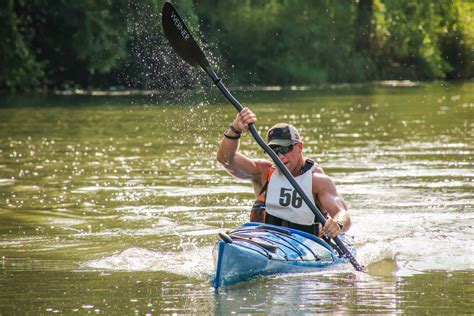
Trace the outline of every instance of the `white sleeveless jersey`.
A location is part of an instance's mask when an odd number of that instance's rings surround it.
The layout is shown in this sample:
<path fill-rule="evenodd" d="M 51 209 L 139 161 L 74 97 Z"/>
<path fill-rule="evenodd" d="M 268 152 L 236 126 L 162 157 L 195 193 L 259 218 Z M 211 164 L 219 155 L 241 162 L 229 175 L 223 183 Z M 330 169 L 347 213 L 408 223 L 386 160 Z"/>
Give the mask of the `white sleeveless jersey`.
<path fill-rule="evenodd" d="M 311 210 L 296 191 L 278 167 L 273 173 L 268 184 L 266 199 L 266 212 L 272 215 L 296 224 L 305 225 L 312 225 L 315 220 L 315 216 Z M 312 187 L 312 173 L 317 164 L 314 164 L 311 169 L 299 176 L 295 177 L 296 181 L 314 204 L 314 199 Z"/>

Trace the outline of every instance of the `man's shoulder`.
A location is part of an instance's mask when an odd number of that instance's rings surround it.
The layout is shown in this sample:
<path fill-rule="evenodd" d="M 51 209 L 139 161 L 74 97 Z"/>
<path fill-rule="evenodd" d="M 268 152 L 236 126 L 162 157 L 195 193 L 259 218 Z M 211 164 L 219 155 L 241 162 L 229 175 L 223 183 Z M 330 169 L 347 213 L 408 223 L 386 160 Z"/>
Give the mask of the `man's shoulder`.
<path fill-rule="evenodd" d="M 335 187 L 332 178 L 325 174 L 317 173 L 317 172 L 312 174 L 312 189 L 313 193 L 318 195 L 333 191 Z"/>
<path fill-rule="evenodd" d="M 324 171 L 320 164 L 315 161 L 315 160 L 305 157 L 303 158 L 305 162 L 304 163 L 303 172 L 305 172 L 310 169 L 311 169 L 312 173 L 317 173 L 324 174 Z"/>
<path fill-rule="evenodd" d="M 257 191 L 260 191 L 262 186 L 266 181 L 268 175 L 269 169 L 273 166 L 271 162 L 267 160 L 261 159 L 253 159 L 253 161 L 258 170 L 258 175 L 256 174 L 253 180 L 252 180 L 257 187 Z"/>
<path fill-rule="evenodd" d="M 314 180 L 319 181 L 328 181 L 326 180 L 331 179 L 328 175 L 317 170 L 313 170 L 312 176 Z"/>
<path fill-rule="evenodd" d="M 314 163 L 314 166 L 312 168 L 312 173 L 315 174 L 323 174 L 323 175 L 325 174 L 323 169 L 318 163 Z"/>
<path fill-rule="evenodd" d="M 320 189 L 329 185 L 333 184 L 333 181 L 331 177 L 326 174 L 318 172 L 313 171 L 312 177 L 313 183 L 313 188 L 317 190 L 321 190 Z"/>
<path fill-rule="evenodd" d="M 263 159 L 255 159 L 254 162 L 259 169 L 260 171 L 260 173 L 267 173 L 268 171 L 273 165 L 270 161 Z"/>

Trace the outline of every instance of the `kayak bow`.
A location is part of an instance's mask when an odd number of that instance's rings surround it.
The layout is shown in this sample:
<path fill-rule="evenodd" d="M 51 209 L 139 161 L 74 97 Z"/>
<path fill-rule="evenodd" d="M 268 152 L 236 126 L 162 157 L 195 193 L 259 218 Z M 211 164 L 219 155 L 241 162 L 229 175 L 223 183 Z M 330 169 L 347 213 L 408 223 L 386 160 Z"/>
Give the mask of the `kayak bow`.
<path fill-rule="evenodd" d="M 310 234 L 293 229 L 258 223 L 246 223 L 240 228 L 227 233 L 220 233 L 221 240 L 217 241 L 214 251 L 216 270 L 213 286 L 217 288 L 252 279 L 259 276 L 286 273 L 296 273 L 317 271 L 327 268 L 336 264 L 347 263 L 348 259 L 339 256 L 332 246 L 322 239 Z M 355 256 L 355 250 L 344 236 L 340 237 Z"/>

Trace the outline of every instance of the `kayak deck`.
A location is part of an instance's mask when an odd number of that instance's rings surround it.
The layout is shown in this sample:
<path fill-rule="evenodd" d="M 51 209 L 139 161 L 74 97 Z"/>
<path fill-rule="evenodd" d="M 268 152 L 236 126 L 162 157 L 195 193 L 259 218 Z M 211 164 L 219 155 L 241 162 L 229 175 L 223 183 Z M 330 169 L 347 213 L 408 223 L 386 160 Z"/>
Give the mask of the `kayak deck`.
<path fill-rule="evenodd" d="M 229 285 L 248 280 L 258 276 L 273 274 L 307 272 L 320 270 L 339 263 L 346 263 L 347 259 L 339 257 L 336 251 L 326 241 L 313 235 L 293 229 L 258 223 L 247 223 L 240 228 L 227 233 L 220 233 L 221 240 L 217 242 L 214 251 L 216 270 L 216 275 L 213 282 L 215 288 Z"/>

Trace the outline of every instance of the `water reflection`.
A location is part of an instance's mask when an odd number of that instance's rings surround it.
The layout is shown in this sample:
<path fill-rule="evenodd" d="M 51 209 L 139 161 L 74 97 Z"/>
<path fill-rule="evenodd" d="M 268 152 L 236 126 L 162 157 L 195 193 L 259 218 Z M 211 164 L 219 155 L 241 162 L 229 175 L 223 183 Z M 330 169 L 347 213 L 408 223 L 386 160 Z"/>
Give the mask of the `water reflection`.
<path fill-rule="evenodd" d="M 356 275 L 352 273 L 324 274 L 318 273 L 294 276 L 278 277 L 235 286 L 227 289 L 221 289 L 215 296 L 217 301 L 215 313 L 219 314 L 231 312 L 236 313 L 304 314 L 325 313 L 343 314 L 352 312 L 377 313 L 384 313 L 397 310 L 397 302 L 394 292 L 395 285 L 391 282 L 386 283 L 366 275 Z"/>
<path fill-rule="evenodd" d="M 1 311 L 10 314 L 26 313 L 37 314 L 55 313 L 66 314 L 78 313 L 85 314 L 91 312 L 95 314 L 149 314 L 180 313 L 193 311 L 203 313 L 213 309 L 213 304 L 209 289 L 205 284 L 197 283 L 192 280 L 173 275 L 168 275 L 157 273 L 127 273 L 123 272 L 105 273 L 90 272 L 86 273 L 62 272 L 30 272 L 29 271 L 4 273 L 0 277 L 4 291 L 0 292 Z M 17 282 L 12 282 L 13 278 Z"/>

